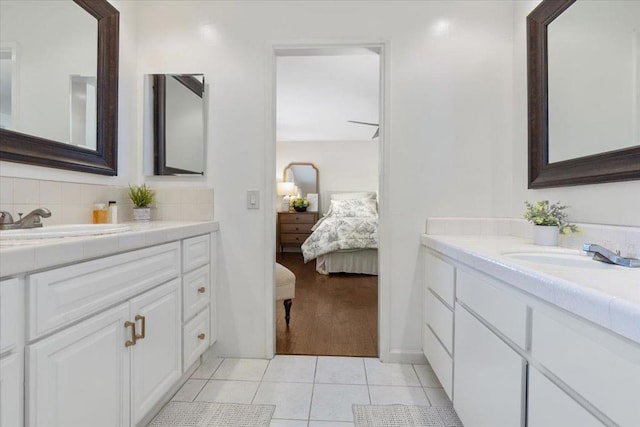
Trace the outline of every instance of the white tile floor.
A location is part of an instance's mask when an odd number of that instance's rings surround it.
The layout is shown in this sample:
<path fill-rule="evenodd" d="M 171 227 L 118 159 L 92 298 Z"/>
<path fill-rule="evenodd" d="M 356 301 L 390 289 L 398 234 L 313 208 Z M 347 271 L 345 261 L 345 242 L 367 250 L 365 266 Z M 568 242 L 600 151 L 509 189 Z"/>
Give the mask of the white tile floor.
<path fill-rule="evenodd" d="M 428 406 L 447 405 L 451 404 L 429 365 L 386 364 L 372 358 L 293 356 L 276 356 L 273 360 L 245 359 L 209 359 L 202 364 L 171 400 L 178 401 L 202 401 L 224 403 L 276 404 L 271 427 L 353 427 L 352 404 L 408 404 Z"/>

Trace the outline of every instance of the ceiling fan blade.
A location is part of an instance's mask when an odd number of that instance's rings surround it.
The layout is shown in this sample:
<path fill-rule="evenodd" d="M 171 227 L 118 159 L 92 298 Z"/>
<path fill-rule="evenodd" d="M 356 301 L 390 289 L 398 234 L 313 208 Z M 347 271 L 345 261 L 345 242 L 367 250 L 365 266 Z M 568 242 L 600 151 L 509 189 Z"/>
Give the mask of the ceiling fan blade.
<path fill-rule="evenodd" d="M 374 126 L 379 126 L 379 124 L 375 123 L 373 123 L 357 121 L 348 120 L 347 122 L 359 124 Z"/>
<path fill-rule="evenodd" d="M 379 137 L 379 131 L 380 129 L 379 126 L 372 138 L 373 139 L 375 139 Z"/>

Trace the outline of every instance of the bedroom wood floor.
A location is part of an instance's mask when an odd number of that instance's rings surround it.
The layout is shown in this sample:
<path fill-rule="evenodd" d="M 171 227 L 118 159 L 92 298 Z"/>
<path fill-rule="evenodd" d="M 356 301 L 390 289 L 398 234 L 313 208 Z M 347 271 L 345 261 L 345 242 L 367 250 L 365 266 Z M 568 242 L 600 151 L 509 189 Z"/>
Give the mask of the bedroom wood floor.
<path fill-rule="evenodd" d="M 288 330 L 284 318 L 284 308 L 281 300 L 276 302 L 276 354 L 376 357 L 378 328 L 377 321 L 378 300 L 377 295 L 377 276 L 346 274 L 321 275 L 315 271 L 315 261 L 304 264 L 301 253 L 279 253 L 275 256 L 277 261 L 291 270 L 296 276 L 296 297 L 293 301 L 290 324 Z"/>

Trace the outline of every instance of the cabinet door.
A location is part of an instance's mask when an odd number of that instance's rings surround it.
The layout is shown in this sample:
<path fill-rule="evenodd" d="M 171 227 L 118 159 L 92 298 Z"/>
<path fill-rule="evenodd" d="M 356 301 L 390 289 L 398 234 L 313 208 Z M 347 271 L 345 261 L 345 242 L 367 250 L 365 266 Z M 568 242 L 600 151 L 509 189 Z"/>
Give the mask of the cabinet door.
<path fill-rule="evenodd" d="M 124 346 L 129 337 L 130 328 L 125 328 L 124 323 L 129 318 L 129 307 L 127 302 L 100 314 L 27 347 L 28 426 L 64 427 L 129 426 L 129 349 Z"/>
<path fill-rule="evenodd" d="M 144 333 L 144 338 L 139 338 L 131 349 L 131 386 L 132 402 L 131 415 L 132 425 L 136 425 L 152 408 L 159 400 L 182 375 L 181 356 L 181 291 L 180 280 L 177 279 L 145 293 L 131 300 L 131 320 L 135 320 L 138 334 Z"/>
<path fill-rule="evenodd" d="M 534 368 L 530 368 L 529 375 L 528 412 L 528 427 L 601 427 L 603 424 Z"/>
<path fill-rule="evenodd" d="M 23 425 L 23 390 L 22 371 L 23 363 L 22 352 L 9 354 L 0 360 L 0 427 L 14 427 Z"/>
<path fill-rule="evenodd" d="M 456 305 L 455 314 L 454 390 L 454 406 L 465 427 L 514 427 L 524 425 L 524 395 L 525 362 L 521 357 L 460 305 Z"/>

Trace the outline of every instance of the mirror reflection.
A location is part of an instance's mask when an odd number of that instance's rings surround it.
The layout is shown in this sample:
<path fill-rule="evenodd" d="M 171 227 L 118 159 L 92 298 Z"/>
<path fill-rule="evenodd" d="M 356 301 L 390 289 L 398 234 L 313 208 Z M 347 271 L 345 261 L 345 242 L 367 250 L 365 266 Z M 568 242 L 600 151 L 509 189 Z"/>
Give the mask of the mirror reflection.
<path fill-rule="evenodd" d="M 640 145 L 640 1 L 613 1 L 603 2 L 577 1 L 548 25 L 548 85 L 549 163 L 561 161 Z"/>
<path fill-rule="evenodd" d="M 96 19 L 71 0 L 67 1 L 43 2 L 3 0 L 0 4 L 0 127 L 6 129 L 95 150 L 97 114 L 96 89 L 98 32 Z"/>
<path fill-rule="evenodd" d="M 318 193 L 318 169 L 311 163 L 291 163 L 284 169 L 283 176 L 283 182 L 293 182 L 298 191 L 297 196 L 306 198 L 309 193 Z"/>
<path fill-rule="evenodd" d="M 205 88 L 204 76 L 200 74 L 155 74 L 147 76 L 148 93 L 152 99 L 146 103 L 146 109 L 152 114 L 147 114 L 149 126 L 145 126 L 146 139 L 153 139 L 153 175 L 204 175 L 205 163 L 205 104 L 204 100 Z"/>

